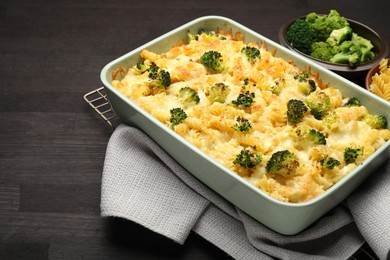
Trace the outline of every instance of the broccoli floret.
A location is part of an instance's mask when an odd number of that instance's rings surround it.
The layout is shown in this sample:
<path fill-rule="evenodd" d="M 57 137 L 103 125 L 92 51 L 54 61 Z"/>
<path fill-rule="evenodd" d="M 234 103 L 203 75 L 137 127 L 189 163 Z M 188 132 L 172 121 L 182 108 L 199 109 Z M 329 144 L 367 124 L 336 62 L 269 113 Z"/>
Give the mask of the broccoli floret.
<path fill-rule="evenodd" d="M 230 88 L 226 84 L 222 83 L 217 83 L 211 87 L 207 97 L 212 103 L 217 102 L 221 103 L 225 103 L 226 98 L 230 92 Z"/>
<path fill-rule="evenodd" d="M 260 59 L 261 55 L 260 50 L 258 48 L 249 46 L 246 46 L 241 49 L 241 53 L 242 53 L 246 56 L 247 60 L 251 63 L 253 63 L 257 60 Z"/>
<path fill-rule="evenodd" d="M 372 50 L 374 46 L 373 45 L 370 40 L 367 39 L 353 32 L 351 42 L 352 40 L 353 45 L 357 46 L 360 49 L 361 53 L 360 58 L 360 62 L 365 62 L 370 60 L 374 58 L 375 55 Z"/>
<path fill-rule="evenodd" d="M 361 103 L 359 99 L 355 97 L 350 97 L 352 98 L 349 98 L 347 102 L 343 105 L 346 106 L 350 107 L 355 106 L 361 106 Z"/>
<path fill-rule="evenodd" d="M 355 148 L 349 147 L 345 149 L 343 154 L 345 163 L 348 164 L 355 163 L 358 157 L 363 155 L 363 150 L 360 148 Z"/>
<path fill-rule="evenodd" d="M 322 167 L 323 165 L 323 167 L 328 169 L 331 170 L 340 165 L 341 164 L 339 160 L 335 159 L 336 158 L 326 156 L 326 157 L 321 160 L 320 163 Z"/>
<path fill-rule="evenodd" d="M 335 10 L 330 10 L 329 15 L 319 15 L 314 12 L 307 14 L 305 20 L 309 23 L 311 27 L 314 31 L 313 36 L 313 42 L 323 41 L 327 41 L 326 40 L 334 29 L 339 29 L 349 25 L 348 21 L 343 17 Z"/>
<path fill-rule="evenodd" d="M 360 36 L 353 32 L 351 40 L 347 40 L 340 44 L 340 52 L 334 55 L 330 60 L 331 62 L 344 64 L 348 64 L 352 67 L 356 67 L 361 63 L 371 60 L 375 55 L 372 50 L 373 46 L 370 41 Z"/>
<path fill-rule="evenodd" d="M 249 120 L 242 117 L 238 116 L 236 120 L 237 122 L 233 127 L 234 130 L 239 131 L 245 133 L 249 131 L 252 127 L 252 126 Z"/>
<path fill-rule="evenodd" d="M 310 110 L 310 112 L 314 117 L 315 118 L 319 120 L 328 112 L 331 107 L 330 101 L 330 97 L 325 93 L 320 91 L 316 92 L 313 92 L 308 95 L 305 99 L 305 103 Z"/>
<path fill-rule="evenodd" d="M 296 124 L 302 121 L 303 118 L 308 109 L 303 101 L 295 99 L 292 99 L 288 101 L 287 106 L 287 120 L 289 123 Z"/>
<path fill-rule="evenodd" d="M 233 104 L 238 107 L 248 108 L 252 105 L 253 101 L 254 103 L 255 93 L 247 91 L 244 93 L 240 93 L 236 100 L 232 100 L 232 104 Z"/>
<path fill-rule="evenodd" d="M 148 77 L 151 79 L 157 79 L 158 75 L 158 72 L 160 69 L 153 61 L 147 70 L 148 72 Z"/>
<path fill-rule="evenodd" d="M 320 41 L 318 42 L 313 42 L 312 45 L 312 51 L 310 54 L 310 56 L 324 61 L 328 61 L 336 54 L 340 52 L 339 47 L 337 46 L 332 46 L 328 43 L 326 42 Z"/>
<path fill-rule="evenodd" d="M 266 165 L 266 172 L 272 174 L 278 174 L 282 175 L 286 177 L 291 175 L 298 168 L 299 164 L 298 158 L 293 153 L 288 150 L 282 150 L 274 153 L 269 160 Z"/>
<path fill-rule="evenodd" d="M 247 148 L 248 149 L 244 149 L 238 154 L 233 162 L 234 164 L 238 164 L 243 167 L 246 168 L 252 168 L 256 166 L 262 161 L 262 157 L 258 154 L 253 151 L 251 151 L 255 149 L 251 149 Z"/>
<path fill-rule="evenodd" d="M 225 68 L 223 67 L 222 60 L 222 54 L 216 51 L 206 51 L 200 58 L 200 63 L 210 70 L 217 72 L 222 72 Z"/>
<path fill-rule="evenodd" d="M 355 67 L 359 65 L 360 61 L 360 57 L 359 52 L 355 52 L 351 51 L 352 52 L 341 52 L 333 56 L 330 60 L 331 62 L 336 63 L 343 64 L 347 64 L 351 66 L 351 67 Z"/>
<path fill-rule="evenodd" d="M 198 95 L 195 90 L 189 87 L 184 87 L 179 90 L 179 97 L 183 104 L 188 105 L 186 106 L 191 106 L 195 105 L 199 103 L 200 99 Z"/>
<path fill-rule="evenodd" d="M 298 90 L 299 88 L 300 92 L 306 95 L 310 94 L 310 93 L 315 91 L 317 88 L 315 81 L 309 78 L 310 72 L 309 71 L 305 72 L 302 72 L 293 77 L 300 82 L 298 84 Z"/>
<path fill-rule="evenodd" d="M 158 73 L 157 79 L 158 79 L 162 86 L 166 87 L 170 86 L 171 82 L 170 74 L 169 72 L 164 70 L 160 70 Z"/>
<path fill-rule="evenodd" d="M 387 118 L 383 115 L 375 115 L 369 114 L 364 117 L 364 121 L 372 128 L 377 129 L 383 129 L 387 127 L 388 121 L 387 123 Z"/>
<path fill-rule="evenodd" d="M 314 129 L 310 129 L 307 134 L 307 136 L 314 144 L 321 145 L 326 145 L 326 138 L 324 134 Z"/>
<path fill-rule="evenodd" d="M 142 73 L 148 70 L 148 67 L 144 64 L 144 60 L 139 61 L 136 65 L 136 69 L 140 72 Z"/>
<path fill-rule="evenodd" d="M 343 42 L 347 40 L 351 40 L 352 36 L 352 32 L 353 34 L 351 27 L 347 26 L 344 27 L 339 29 L 334 29 L 330 34 L 326 41 L 328 43 L 332 46 L 337 46 L 341 44 Z"/>
<path fill-rule="evenodd" d="M 167 71 L 160 69 L 156 64 L 152 62 L 150 66 L 147 69 L 148 73 L 148 77 L 153 80 L 154 80 L 160 85 L 164 87 L 166 87 L 170 86 L 171 82 L 170 73 Z"/>
<path fill-rule="evenodd" d="M 313 41 L 313 36 L 314 32 L 309 23 L 305 20 L 301 19 L 297 19 L 294 23 L 291 24 L 286 33 L 286 38 L 293 48 L 294 48 L 308 55 L 311 51 L 311 45 Z"/>
<path fill-rule="evenodd" d="M 187 118 L 187 114 L 185 112 L 182 108 L 174 108 L 170 110 L 171 117 L 170 118 L 170 126 L 173 130 L 175 126 L 179 124 L 184 120 Z"/>
<path fill-rule="evenodd" d="M 275 80 L 273 85 L 271 85 L 269 89 L 273 94 L 278 95 L 280 94 L 282 90 L 286 87 L 285 81 L 286 80 L 282 78 L 280 79 Z"/>

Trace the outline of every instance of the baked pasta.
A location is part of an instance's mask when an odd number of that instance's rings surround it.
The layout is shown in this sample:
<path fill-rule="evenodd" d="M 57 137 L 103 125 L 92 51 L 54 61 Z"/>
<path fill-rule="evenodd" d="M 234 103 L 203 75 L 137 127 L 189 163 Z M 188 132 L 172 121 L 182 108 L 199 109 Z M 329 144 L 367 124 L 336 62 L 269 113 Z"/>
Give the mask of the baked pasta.
<path fill-rule="evenodd" d="M 155 53 L 145 49 L 140 54 L 140 62 L 128 68 L 119 68 L 113 75 L 112 85 L 146 111 L 204 152 L 277 200 L 294 203 L 309 201 L 324 192 L 349 173 L 388 140 L 390 139 L 390 130 L 386 129 L 387 121 L 384 116 L 371 114 L 355 97 L 343 97 L 339 90 L 322 81 L 317 73 L 311 72 L 310 68 L 300 68 L 292 62 L 276 57 L 274 51 L 270 50 L 262 43 L 245 43 L 243 35 L 226 31 L 189 33 L 189 39 L 181 42 L 165 53 Z M 116 79 L 119 72 L 125 74 L 120 79 Z"/>

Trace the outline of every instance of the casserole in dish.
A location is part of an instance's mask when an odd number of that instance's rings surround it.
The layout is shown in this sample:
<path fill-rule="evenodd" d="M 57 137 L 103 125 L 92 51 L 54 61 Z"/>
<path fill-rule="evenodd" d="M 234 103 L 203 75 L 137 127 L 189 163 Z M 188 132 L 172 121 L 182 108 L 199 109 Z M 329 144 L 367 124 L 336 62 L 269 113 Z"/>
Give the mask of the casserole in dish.
<path fill-rule="evenodd" d="M 278 200 L 236 174 L 230 169 L 187 141 L 166 125 L 158 120 L 135 102 L 127 97 L 112 85 L 117 85 L 115 73 L 121 68 L 129 68 L 140 62 L 140 57 L 145 49 L 153 53 L 161 53 L 169 51 L 171 47 L 187 37 L 188 32 L 211 31 L 216 31 L 220 30 L 238 32 L 246 42 L 264 43 L 267 49 L 276 49 L 275 57 L 286 60 L 292 60 L 297 67 L 306 68 L 310 66 L 311 71 L 320 74 L 321 80 L 340 90 L 343 95 L 350 97 L 357 97 L 367 108 L 373 114 L 382 114 L 386 111 L 385 116 L 389 116 L 389 105 L 380 100 L 373 95 L 335 74 L 288 50 L 241 25 L 227 18 L 212 16 L 197 19 L 170 32 L 109 63 L 102 71 L 101 76 L 109 99 L 114 110 L 123 122 L 137 126 L 145 132 L 152 138 L 174 158 L 196 177 L 251 216 L 272 229 L 283 234 L 294 234 L 302 230 L 313 222 L 347 196 L 355 188 L 378 166 L 388 157 L 389 140 L 362 163 L 355 168 L 345 177 L 318 196 L 308 201 L 293 203 Z"/>

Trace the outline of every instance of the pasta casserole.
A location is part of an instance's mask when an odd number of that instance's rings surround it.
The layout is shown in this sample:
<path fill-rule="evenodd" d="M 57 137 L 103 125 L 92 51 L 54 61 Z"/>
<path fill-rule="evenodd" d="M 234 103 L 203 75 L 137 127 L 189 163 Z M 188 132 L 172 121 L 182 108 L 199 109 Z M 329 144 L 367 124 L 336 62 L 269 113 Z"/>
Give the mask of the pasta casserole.
<path fill-rule="evenodd" d="M 265 44 L 256 42 L 246 43 L 243 34 L 224 31 L 188 33 L 188 40 L 183 40 L 166 52 L 158 53 L 145 49 L 140 53 L 140 61 L 128 68 L 119 68 L 113 74 L 112 85 L 143 109 L 208 155 L 277 200 L 294 203 L 309 201 L 321 194 L 349 173 L 373 153 L 390 138 L 390 131 L 387 127 L 387 120 L 384 116 L 371 114 L 364 105 L 356 97 L 344 97 L 339 90 L 322 81 L 319 75 L 308 68 L 300 68 L 292 62 L 275 56 L 275 52 L 266 48 Z M 118 73 L 124 73 L 122 79 L 117 79 Z"/>

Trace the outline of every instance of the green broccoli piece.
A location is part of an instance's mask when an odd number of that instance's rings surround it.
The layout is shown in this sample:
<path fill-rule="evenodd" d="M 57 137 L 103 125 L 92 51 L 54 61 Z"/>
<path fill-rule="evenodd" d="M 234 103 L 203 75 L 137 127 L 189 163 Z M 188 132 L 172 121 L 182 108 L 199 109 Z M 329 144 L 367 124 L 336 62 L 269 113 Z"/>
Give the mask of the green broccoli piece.
<path fill-rule="evenodd" d="M 345 26 L 345 27 L 338 29 L 334 29 L 330 34 L 326 41 L 328 43 L 332 46 L 338 46 L 343 42 L 347 40 L 351 40 L 353 31 L 352 32 L 352 28 L 349 26 Z"/>
<path fill-rule="evenodd" d="M 323 167 L 328 169 L 331 170 L 340 165 L 341 164 L 339 160 L 335 159 L 336 158 L 326 156 L 326 157 L 321 160 L 320 163 L 322 167 L 323 165 Z"/>
<path fill-rule="evenodd" d="M 288 101 L 287 106 L 287 120 L 289 123 L 296 124 L 302 121 L 306 112 L 308 111 L 308 109 L 303 101 L 295 99 L 292 99 Z"/>
<path fill-rule="evenodd" d="M 171 82 L 170 73 L 167 71 L 160 69 L 156 64 L 152 62 L 150 66 L 147 69 L 148 73 L 148 77 L 153 80 L 154 80 L 159 83 L 160 86 L 166 87 L 170 86 Z"/>
<path fill-rule="evenodd" d="M 195 90 L 189 87 L 184 87 L 179 90 L 179 97 L 183 104 L 188 105 L 186 106 L 191 106 L 195 105 L 199 103 L 200 99 L 198 95 Z"/>
<path fill-rule="evenodd" d="M 326 41 L 329 36 L 334 29 L 339 29 L 349 25 L 348 21 L 343 17 L 342 17 L 338 11 L 334 10 L 330 10 L 329 14 L 325 15 L 319 15 L 314 12 L 307 14 L 305 20 L 309 23 L 311 27 L 314 31 L 313 36 L 313 42 Z"/>
<path fill-rule="evenodd" d="M 210 70 L 217 72 L 221 72 L 225 70 L 224 66 L 223 68 L 222 58 L 222 54 L 216 51 L 206 51 L 200 58 L 200 63 Z"/>
<path fill-rule="evenodd" d="M 160 69 L 153 61 L 147 70 L 148 72 L 148 77 L 151 79 L 157 79 L 158 75 L 158 72 Z"/>
<path fill-rule="evenodd" d="M 139 61 L 136 65 L 137 70 L 142 73 L 148 70 L 148 67 L 144 64 L 144 60 L 140 60 L 142 61 Z"/>
<path fill-rule="evenodd" d="M 256 166 L 262 161 L 262 157 L 258 154 L 257 154 L 253 151 L 252 150 L 254 149 L 250 149 L 246 148 L 248 149 L 244 149 L 238 154 L 233 162 L 233 164 L 238 164 L 243 167 L 246 168 L 252 168 Z"/>
<path fill-rule="evenodd" d="M 298 88 L 300 91 L 302 93 L 306 95 L 311 94 L 309 93 L 314 92 L 317 88 L 315 81 L 309 78 L 310 73 L 308 70 L 307 72 L 303 72 L 296 75 L 294 77 L 295 80 L 298 80 Z"/>
<path fill-rule="evenodd" d="M 345 163 L 348 164 L 355 163 L 358 157 L 363 155 L 363 150 L 360 148 L 355 148 L 349 147 L 345 149 L 343 155 Z"/>
<path fill-rule="evenodd" d="M 310 54 L 310 56 L 324 61 L 328 61 L 336 54 L 340 52 L 339 47 L 337 46 L 332 46 L 328 43 L 326 42 L 320 41 L 318 42 L 313 42 L 312 45 L 312 50 Z"/>
<path fill-rule="evenodd" d="M 271 85 L 269 89 L 273 94 L 278 95 L 280 94 L 282 90 L 286 87 L 285 81 L 286 80 L 282 78 L 280 79 L 275 80 L 273 85 Z"/>
<path fill-rule="evenodd" d="M 238 116 L 236 120 L 237 122 L 233 127 L 234 130 L 239 131 L 244 133 L 249 132 L 249 131 L 252 127 L 252 126 L 249 120 L 242 117 Z"/>
<path fill-rule="evenodd" d="M 266 172 L 272 174 L 279 174 L 286 177 L 291 176 L 291 174 L 295 172 L 299 165 L 299 163 L 298 159 L 295 154 L 294 154 L 288 150 L 282 150 L 274 153 L 269 160 L 266 165 Z"/>
<path fill-rule="evenodd" d="M 355 97 L 350 97 L 352 98 L 349 98 L 347 102 L 343 105 L 348 107 L 357 106 L 361 106 L 361 103 L 359 99 Z"/>
<path fill-rule="evenodd" d="M 164 70 L 160 70 L 158 73 L 157 78 L 161 84 L 161 85 L 165 87 L 169 87 L 171 83 L 170 73 L 169 72 Z"/>
<path fill-rule="evenodd" d="M 310 129 L 307 134 L 307 136 L 314 144 L 321 145 L 326 145 L 326 138 L 324 134 L 314 129 Z"/>
<path fill-rule="evenodd" d="M 329 61 L 336 63 L 344 64 L 348 64 L 352 67 L 356 67 L 361 63 L 368 61 L 374 58 L 375 55 L 373 51 L 372 52 L 373 47 L 372 43 L 368 40 L 360 36 L 355 33 L 352 33 L 352 39 L 342 42 L 339 47 L 340 48 L 340 52 L 334 55 Z"/>
<path fill-rule="evenodd" d="M 233 104 L 238 107 L 241 107 L 248 108 L 252 105 L 253 101 L 254 103 L 255 93 L 247 91 L 244 93 L 240 93 L 236 100 L 232 100 L 232 104 Z"/>
<path fill-rule="evenodd" d="M 360 54 L 361 53 L 352 51 L 350 52 L 341 52 L 333 56 L 329 61 L 334 62 L 332 63 L 347 64 L 353 68 L 359 65 L 360 63 Z"/>
<path fill-rule="evenodd" d="M 364 117 L 364 121 L 372 128 L 377 129 L 384 129 L 387 127 L 388 121 L 387 123 L 387 118 L 383 115 L 375 115 L 369 114 Z"/>
<path fill-rule="evenodd" d="M 308 55 L 311 51 L 311 45 L 313 41 L 313 38 L 314 32 L 309 23 L 305 20 L 301 19 L 298 19 L 292 23 L 287 30 L 286 34 L 286 38 L 289 43 L 290 43 L 292 47 Z"/>
<path fill-rule="evenodd" d="M 247 60 L 251 63 L 253 63 L 257 60 L 261 58 L 261 54 L 259 49 L 255 47 L 247 46 L 246 46 L 241 49 L 241 53 L 242 53 L 246 56 Z"/>
<path fill-rule="evenodd" d="M 326 93 L 319 91 L 315 92 L 313 92 L 308 95 L 305 99 L 305 103 L 310 110 L 310 112 L 314 117 L 314 118 L 319 120 L 328 112 L 331 107 L 330 100 L 330 98 Z"/>
<path fill-rule="evenodd" d="M 173 130 L 175 126 L 179 124 L 184 120 L 187 118 L 187 114 L 185 112 L 182 108 L 174 108 L 170 110 L 170 116 L 171 114 L 170 121 L 170 126 Z"/>
<path fill-rule="evenodd" d="M 374 47 L 370 40 L 367 39 L 355 33 L 352 34 L 352 38 L 351 40 L 353 45 L 357 46 L 360 50 L 361 51 L 360 60 L 362 63 L 370 60 L 374 58 L 375 55 L 373 51 L 372 50 Z"/>
<path fill-rule="evenodd" d="M 217 83 L 211 87 L 207 97 L 212 103 L 217 102 L 221 103 L 225 103 L 226 98 L 230 92 L 230 88 L 226 84 L 222 83 Z"/>

